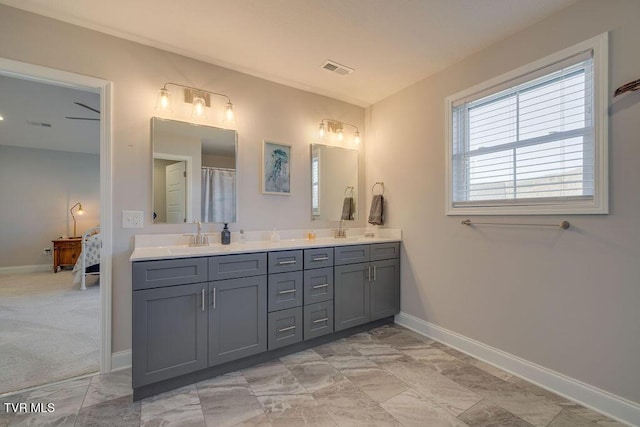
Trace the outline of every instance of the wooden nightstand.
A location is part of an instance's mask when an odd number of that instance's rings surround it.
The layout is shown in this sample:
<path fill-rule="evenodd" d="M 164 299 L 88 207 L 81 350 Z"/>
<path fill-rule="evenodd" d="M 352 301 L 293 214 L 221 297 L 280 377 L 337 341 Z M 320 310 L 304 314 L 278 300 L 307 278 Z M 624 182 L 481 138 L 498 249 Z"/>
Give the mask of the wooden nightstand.
<path fill-rule="evenodd" d="M 53 244 L 53 267 L 54 273 L 57 273 L 60 267 L 69 266 L 73 267 L 81 252 L 81 237 L 76 238 L 69 238 L 52 240 Z"/>

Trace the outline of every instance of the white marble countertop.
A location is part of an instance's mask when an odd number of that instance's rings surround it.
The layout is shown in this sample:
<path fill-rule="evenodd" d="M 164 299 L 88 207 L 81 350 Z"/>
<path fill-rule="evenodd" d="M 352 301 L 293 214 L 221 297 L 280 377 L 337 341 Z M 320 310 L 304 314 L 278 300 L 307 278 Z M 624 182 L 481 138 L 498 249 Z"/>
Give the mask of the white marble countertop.
<path fill-rule="evenodd" d="M 401 241 L 401 229 L 355 229 L 345 238 L 333 238 L 330 230 L 316 230 L 317 237 L 312 240 L 294 237 L 306 235 L 306 232 L 299 230 L 279 230 L 280 240 L 274 241 L 265 239 L 271 232 L 246 232 L 246 242 L 239 242 L 239 233 L 232 233 L 232 243 L 228 245 L 222 245 L 214 233 L 211 233 L 212 241 L 208 246 L 193 247 L 188 245 L 189 236 L 181 234 L 168 234 L 136 235 L 134 251 L 130 257 L 130 262 L 149 260 L 155 260 L 231 254 L 314 248 L 336 246 L 380 243 Z M 374 237 L 365 237 L 365 233 L 373 233 Z"/>

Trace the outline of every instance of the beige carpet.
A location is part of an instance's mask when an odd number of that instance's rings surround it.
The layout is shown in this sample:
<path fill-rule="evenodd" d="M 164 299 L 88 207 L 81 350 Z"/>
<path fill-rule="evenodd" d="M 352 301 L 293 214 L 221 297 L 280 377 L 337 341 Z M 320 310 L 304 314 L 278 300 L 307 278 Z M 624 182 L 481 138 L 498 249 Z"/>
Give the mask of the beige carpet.
<path fill-rule="evenodd" d="M 56 274 L 49 272 L 9 275 L 0 275 L 0 394 L 23 389 L 85 374 L 99 371 L 100 313 L 98 276 L 87 276 L 87 291 L 79 291 L 79 285 L 72 285 L 73 279 L 70 271 L 61 271 Z"/>

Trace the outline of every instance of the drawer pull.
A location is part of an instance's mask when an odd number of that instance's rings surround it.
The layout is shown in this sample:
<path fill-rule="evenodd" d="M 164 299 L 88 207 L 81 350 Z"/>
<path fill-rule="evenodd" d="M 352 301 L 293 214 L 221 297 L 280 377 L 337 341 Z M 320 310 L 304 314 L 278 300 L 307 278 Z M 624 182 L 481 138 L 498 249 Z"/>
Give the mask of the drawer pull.
<path fill-rule="evenodd" d="M 202 310 L 204 313 L 205 309 L 205 289 L 202 289 Z"/>
<path fill-rule="evenodd" d="M 325 257 L 321 257 L 313 258 L 314 263 L 315 262 L 322 261 L 328 261 L 328 256 L 323 256 Z"/>
<path fill-rule="evenodd" d="M 287 265 L 296 264 L 296 260 L 289 260 L 287 261 L 280 261 L 279 260 L 278 265 Z"/>
<path fill-rule="evenodd" d="M 313 323 L 318 323 L 325 322 L 329 320 L 329 318 L 324 318 L 322 319 L 314 320 Z"/>
<path fill-rule="evenodd" d="M 330 285 L 327 283 L 323 284 L 313 286 L 313 289 L 318 289 L 327 287 Z"/>
<path fill-rule="evenodd" d="M 278 294 L 284 294 L 295 293 L 296 291 L 296 289 L 291 289 L 289 290 L 279 291 Z"/>
<path fill-rule="evenodd" d="M 278 330 L 278 332 L 283 332 L 295 329 L 297 327 L 294 325 L 289 327 L 283 328 Z"/>

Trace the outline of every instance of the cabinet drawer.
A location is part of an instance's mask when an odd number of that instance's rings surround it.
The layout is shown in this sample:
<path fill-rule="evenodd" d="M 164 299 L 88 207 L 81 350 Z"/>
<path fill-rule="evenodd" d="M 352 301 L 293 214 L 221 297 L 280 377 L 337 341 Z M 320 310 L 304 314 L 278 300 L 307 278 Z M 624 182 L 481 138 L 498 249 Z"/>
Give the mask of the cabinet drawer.
<path fill-rule="evenodd" d="M 304 305 L 317 303 L 333 299 L 334 291 L 334 286 L 333 267 L 326 267 L 321 269 L 309 270 L 304 271 Z"/>
<path fill-rule="evenodd" d="M 370 260 L 374 261 L 386 259 L 390 259 L 399 258 L 400 242 L 393 242 L 391 243 L 386 243 L 374 244 L 370 245 Z"/>
<path fill-rule="evenodd" d="M 302 307 L 295 308 L 269 313 L 268 318 L 268 349 L 271 350 L 282 347 L 302 341 L 303 334 L 302 321 L 303 323 Z"/>
<path fill-rule="evenodd" d="M 369 245 L 355 245 L 351 246 L 340 246 L 335 248 L 335 265 L 340 265 L 367 262 L 369 261 Z"/>
<path fill-rule="evenodd" d="M 268 273 L 281 273 L 302 270 L 303 266 L 303 254 L 302 250 L 293 250 L 289 251 L 268 252 Z"/>
<path fill-rule="evenodd" d="M 304 340 L 310 339 L 334 332 L 333 300 L 311 305 L 304 307 Z"/>
<path fill-rule="evenodd" d="M 263 275 L 267 273 L 266 253 L 253 253 L 251 254 L 223 255 L 209 258 L 209 280 L 221 280 L 235 278 Z"/>
<path fill-rule="evenodd" d="M 133 282 L 132 286 L 133 290 L 156 288 L 177 285 L 205 282 L 207 281 L 207 258 L 190 258 L 152 261 L 142 261 L 133 263 Z"/>
<path fill-rule="evenodd" d="M 268 277 L 268 311 L 271 312 L 301 306 L 303 297 L 303 275 L 301 271 L 287 273 L 271 274 Z"/>
<path fill-rule="evenodd" d="M 327 267 L 332 267 L 334 258 L 334 248 L 319 248 L 317 249 L 308 249 L 304 250 L 304 270 L 313 269 Z"/>

